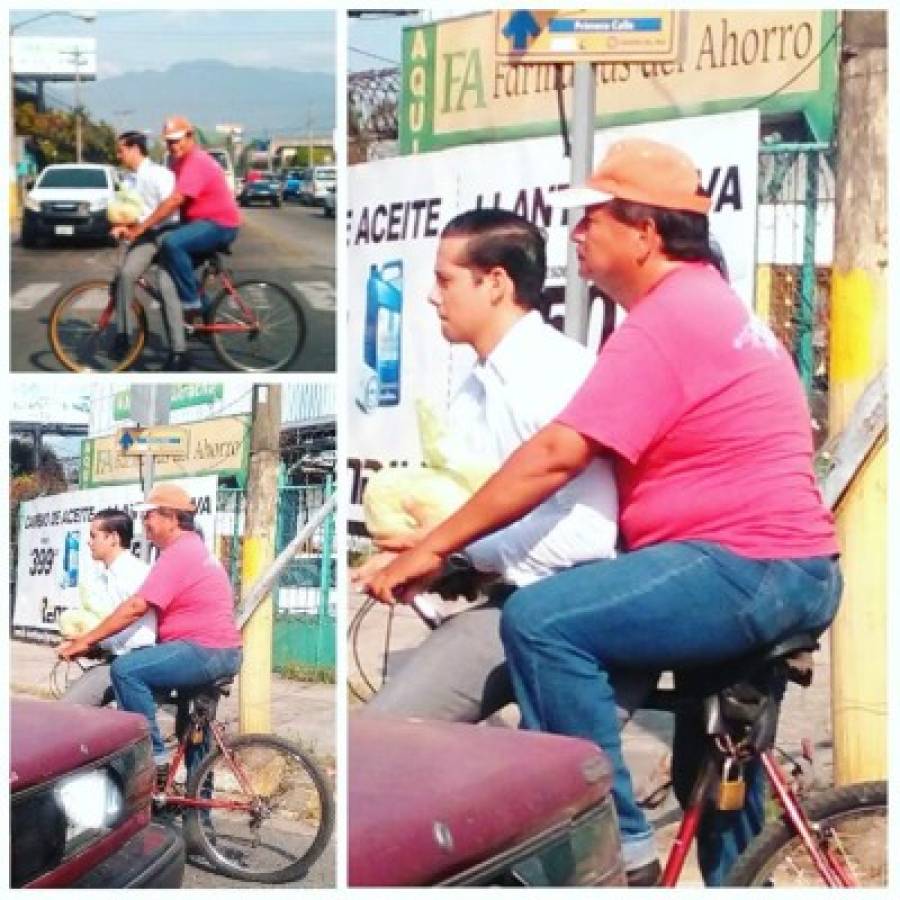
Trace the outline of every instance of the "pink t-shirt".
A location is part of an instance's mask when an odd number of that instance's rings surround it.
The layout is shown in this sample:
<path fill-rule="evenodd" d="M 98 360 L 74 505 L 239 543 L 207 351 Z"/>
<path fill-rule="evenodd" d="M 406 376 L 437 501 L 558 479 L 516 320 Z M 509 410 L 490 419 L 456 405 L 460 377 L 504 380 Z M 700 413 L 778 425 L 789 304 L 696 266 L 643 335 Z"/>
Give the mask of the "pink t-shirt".
<path fill-rule="evenodd" d="M 589 377 L 557 420 L 615 452 L 620 504 L 620 528 L 629 550 L 668 541 L 701 540 L 719 543 L 737 554 L 753 558 L 798 558 L 838 553 L 833 518 L 823 504 L 812 468 L 813 451 L 808 406 L 791 358 L 766 325 L 755 319 L 716 271 L 703 263 L 686 264 L 663 278 L 633 309 L 604 347 Z"/>
<path fill-rule="evenodd" d="M 192 532 L 184 532 L 171 544 L 162 550 L 146 579 L 136 593 L 154 607 L 158 614 L 158 642 L 185 640 L 210 648 L 227 648 L 241 646 L 241 637 L 234 620 L 234 600 L 229 578 L 223 567 L 209 552 L 199 535 Z"/>
<path fill-rule="evenodd" d="M 194 147 L 184 156 L 171 162 L 176 178 L 175 190 L 186 198 L 181 210 L 182 221 L 209 220 L 223 227 L 238 227 L 241 221 L 240 212 L 222 169 L 213 157 L 198 147 Z"/>

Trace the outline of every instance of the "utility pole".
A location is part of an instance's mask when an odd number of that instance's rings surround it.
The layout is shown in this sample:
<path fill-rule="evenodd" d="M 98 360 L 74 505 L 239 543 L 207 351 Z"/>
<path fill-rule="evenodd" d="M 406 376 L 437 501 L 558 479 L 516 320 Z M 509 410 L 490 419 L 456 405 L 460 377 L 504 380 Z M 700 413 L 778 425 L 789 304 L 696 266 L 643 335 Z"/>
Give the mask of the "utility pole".
<path fill-rule="evenodd" d="M 281 386 L 269 384 L 253 386 L 251 450 L 250 454 L 242 554 L 242 597 L 246 597 L 251 587 L 263 574 L 273 560 L 276 533 L 277 479 L 280 455 L 281 403 Z M 240 682 L 239 709 L 239 732 L 269 732 L 271 728 L 271 682 L 273 626 L 274 616 L 273 601 L 270 595 L 256 609 L 243 627 L 243 659 Z"/>
<path fill-rule="evenodd" d="M 72 58 L 75 69 L 75 108 L 74 112 L 75 120 L 75 140 L 76 162 L 80 164 L 83 160 L 83 112 L 81 100 L 81 86 L 80 71 L 82 59 L 87 55 L 79 47 L 65 53 Z"/>
<path fill-rule="evenodd" d="M 829 418 L 832 435 L 842 432 L 866 386 L 884 369 L 886 361 L 888 240 L 887 205 L 887 15 L 885 11 L 844 11 L 839 86 L 835 217 L 836 225 L 831 297 Z M 845 584 L 841 608 L 831 632 L 832 703 L 834 742 L 834 775 L 836 784 L 887 778 L 887 619 L 886 614 L 887 474 L 886 439 L 875 446 L 861 466 L 836 512 Z"/>

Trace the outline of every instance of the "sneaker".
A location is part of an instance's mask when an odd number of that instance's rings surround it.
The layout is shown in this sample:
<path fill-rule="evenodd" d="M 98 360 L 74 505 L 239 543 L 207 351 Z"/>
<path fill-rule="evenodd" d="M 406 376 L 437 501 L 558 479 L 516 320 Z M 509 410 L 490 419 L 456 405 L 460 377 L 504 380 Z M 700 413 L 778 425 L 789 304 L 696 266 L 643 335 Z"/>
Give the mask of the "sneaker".
<path fill-rule="evenodd" d="M 172 372 L 183 372 L 192 371 L 191 359 L 188 351 L 182 352 L 174 352 L 170 353 L 166 363 L 162 366 L 161 371 Z"/>
<path fill-rule="evenodd" d="M 653 887 L 658 885 L 662 874 L 662 870 L 658 860 L 652 860 L 652 861 L 636 868 L 626 871 L 627 883 L 629 887 Z"/>

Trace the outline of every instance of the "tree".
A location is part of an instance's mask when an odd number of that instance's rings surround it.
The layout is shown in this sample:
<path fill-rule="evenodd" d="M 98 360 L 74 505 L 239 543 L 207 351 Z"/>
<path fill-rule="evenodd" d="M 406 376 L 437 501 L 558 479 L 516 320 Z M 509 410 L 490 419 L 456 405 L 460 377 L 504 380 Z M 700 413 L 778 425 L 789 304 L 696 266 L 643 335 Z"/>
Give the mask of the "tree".
<path fill-rule="evenodd" d="M 46 164 L 73 162 L 76 158 L 75 141 L 75 115 L 71 112 L 52 110 L 42 113 L 37 111 L 34 102 L 17 103 L 15 110 L 16 133 L 30 137 Z M 115 130 L 106 123 L 93 121 L 84 116 L 83 123 L 83 159 L 88 162 L 108 163 L 115 159 Z"/>

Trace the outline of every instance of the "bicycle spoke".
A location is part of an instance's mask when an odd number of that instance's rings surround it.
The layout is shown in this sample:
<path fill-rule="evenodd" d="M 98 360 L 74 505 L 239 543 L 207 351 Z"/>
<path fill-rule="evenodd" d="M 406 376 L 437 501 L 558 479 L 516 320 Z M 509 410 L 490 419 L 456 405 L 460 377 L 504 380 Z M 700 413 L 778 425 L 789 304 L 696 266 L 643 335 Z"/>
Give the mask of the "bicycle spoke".
<path fill-rule="evenodd" d="M 238 738 L 232 745 L 234 765 L 221 754 L 206 759 L 191 784 L 200 797 L 208 797 L 215 806 L 196 811 L 193 825 L 207 856 L 214 865 L 234 878 L 278 882 L 300 878 L 321 852 L 331 827 L 330 797 L 320 778 L 292 745 L 272 737 Z M 250 811 L 225 808 L 229 804 L 251 805 Z M 251 793 L 247 795 L 242 784 L 248 785 Z"/>

